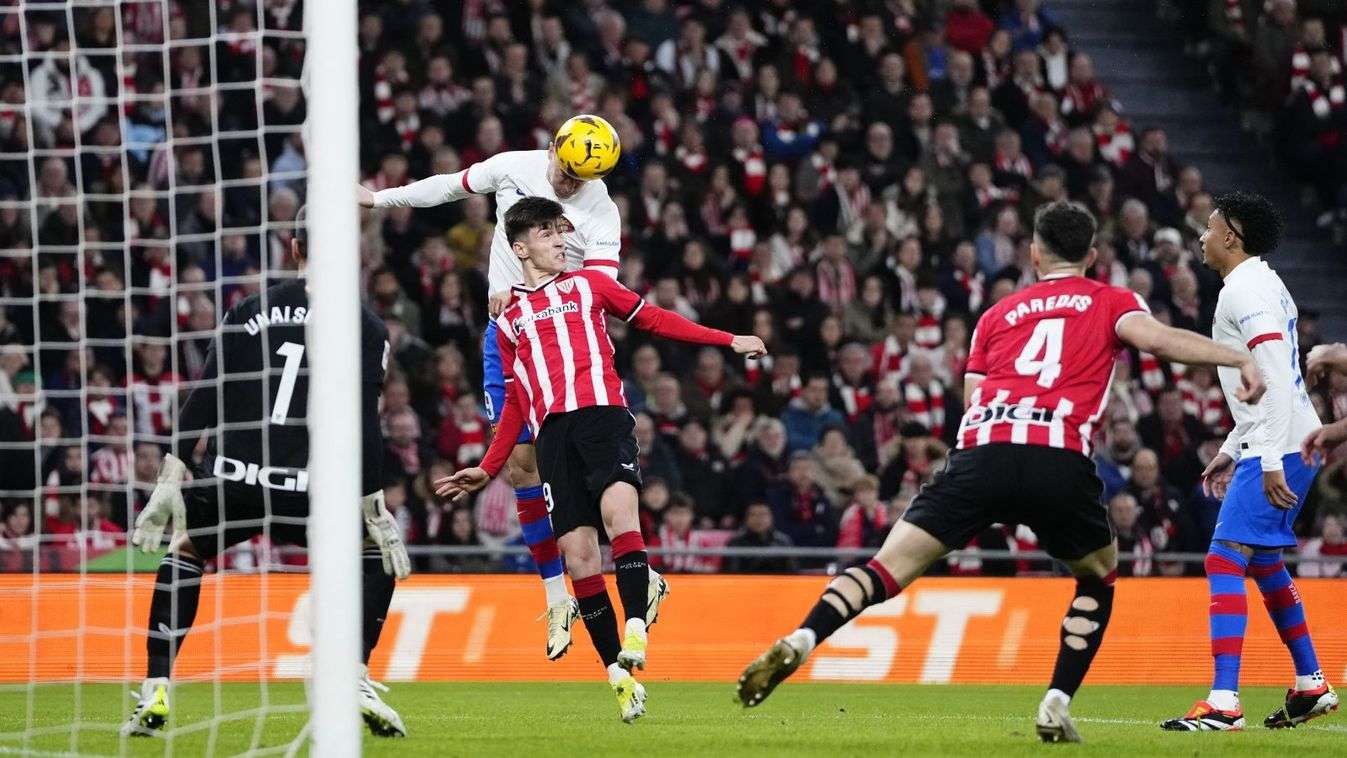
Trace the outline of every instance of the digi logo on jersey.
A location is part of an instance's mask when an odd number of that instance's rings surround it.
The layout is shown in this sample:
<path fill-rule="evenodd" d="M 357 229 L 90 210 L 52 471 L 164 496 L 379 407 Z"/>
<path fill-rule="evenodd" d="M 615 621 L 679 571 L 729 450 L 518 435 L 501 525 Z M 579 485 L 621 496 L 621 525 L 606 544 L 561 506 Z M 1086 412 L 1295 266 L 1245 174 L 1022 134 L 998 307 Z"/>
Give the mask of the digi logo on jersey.
<path fill-rule="evenodd" d="M 309 477 L 307 470 L 285 467 L 260 467 L 256 464 L 222 456 L 216 456 L 212 475 L 225 480 L 244 483 L 249 485 L 290 492 L 307 492 Z"/>
<path fill-rule="evenodd" d="M 965 416 L 965 424 L 970 427 L 987 423 L 1016 422 L 1038 424 L 1048 424 L 1053 421 L 1055 414 L 1051 409 L 1029 406 L 998 404 L 993 404 L 986 406 L 974 406 L 969 408 Z"/>

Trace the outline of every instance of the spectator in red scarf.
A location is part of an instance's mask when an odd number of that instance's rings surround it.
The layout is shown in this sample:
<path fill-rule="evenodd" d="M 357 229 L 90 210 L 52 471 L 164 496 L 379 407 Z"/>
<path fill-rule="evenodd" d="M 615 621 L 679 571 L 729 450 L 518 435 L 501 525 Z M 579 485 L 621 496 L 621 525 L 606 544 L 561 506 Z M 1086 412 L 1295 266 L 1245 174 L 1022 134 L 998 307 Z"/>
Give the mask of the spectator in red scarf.
<path fill-rule="evenodd" d="M 1131 555 L 1135 560 L 1119 562 L 1118 573 L 1123 576 L 1149 576 L 1154 569 L 1150 560 L 1155 551 L 1150 536 L 1141 519 L 1141 510 L 1133 496 L 1126 493 L 1119 493 L 1108 502 L 1108 513 L 1117 541 L 1119 553 Z"/>
<path fill-rule="evenodd" d="M 854 486 L 851 501 L 841 516 L 837 546 L 843 548 L 878 547 L 886 536 L 890 525 L 887 506 L 878 499 L 879 480 L 871 474 L 861 478 Z"/>
<path fill-rule="evenodd" d="M 817 468 L 810 453 L 803 449 L 792 454 L 785 481 L 768 492 L 768 501 L 772 508 L 775 522 L 781 530 L 787 534 L 796 545 L 808 547 L 832 547 L 837 544 L 838 514 L 817 483 Z M 808 565 L 822 565 L 818 559 L 810 559 Z"/>
<path fill-rule="evenodd" d="M 1347 573 L 1347 563 L 1339 562 L 1320 562 L 1308 560 L 1322 556 L 1347 557 L 1347 538 L 1344 534 L 1344 518 L 1336 514 L 1326 514 L 1321 520 L 1315 536 L 1309 540 L 1298 551 L 1304 560 L 1298 564 L 1297 575 L 1307 577 L 1340 577 Z"/>
<path fill-rule="evenodd" d="M 1165 479 L 1182 491 L 1187 491 L 1196 484 L 1202 468 L 1196 457 L 1196 450 L 1199 444 L 1210 437 L 1210 433 L 1199 420 L 1184 412 L 1182 394 L 1178 387 L 1170 385 L 1161 391 L 1157 400 L 1155 412 L 1139 420 L 1137 430 L 1143 444 L 1159 454 Z"/>

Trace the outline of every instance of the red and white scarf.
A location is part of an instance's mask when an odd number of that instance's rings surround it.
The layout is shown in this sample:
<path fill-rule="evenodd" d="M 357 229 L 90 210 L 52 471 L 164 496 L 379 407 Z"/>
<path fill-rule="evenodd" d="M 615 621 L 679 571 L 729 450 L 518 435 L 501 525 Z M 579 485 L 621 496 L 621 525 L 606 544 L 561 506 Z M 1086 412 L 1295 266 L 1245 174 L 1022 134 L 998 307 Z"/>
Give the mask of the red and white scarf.
<path fill-rule="evenodd" d="M 824 157 L 821 153 L 815 152 L 808 157 L 811 165 L 818 174 L 818 189 L 820 192 L 832 186 L 835 179 L 835 167 L 833 163 Z"/>
<path fill-rule="evenodd" d="M 912 382 L 904 382 L 902 387 L 905 403 L 911 420 L 924 425 L 937 439 L 943 435 L 945 415 L 945 399 L 944 388 L 938 380 L 933 380 L 924 387 Z"/>
<path fill-rule="evenodd" d="M 833 378 L 834 385 L 842 402 L 843 407 L 848 422 L 852 422 L 862 413 L 869 409 L 873 403 L 872 390 L 868 385 L 863 383 L 857 386 L 850 385 L 840 374 L 835 374 Z"/>
<path fill-rule="evenodd" d="M 1135 150 L 1135 141 L 1129 125 L 1125 122 L 1119 120 L 1112 131 L 1103 131 L 1097 126 L 1093 129 L 1100 156 L 1115 166 L 1120 167 L 1124 165 Z"/>
<path fill-rule="evenodd" d="M 877 376 L 897 375 L 899 379 L 905 378 L 908 368 L 908 350 L 899 344 L 897 338 L 889 334 L 885 339 L 872 347 L 872 361 Z"/>
<path fill-rule="evenodd" d="M 943 340 L 942 328 L 939 313 L 922 312 L 918 316 L 918 320 L 914 335 L 914 343 L 921 348 L 930 350 L 939 346 Z"/>
<path fill-rule="evenodd" d="M 1033 167 L 1029 160 L 1022 153 L 1013 158 L 998 150 L 995 155 L 994 162 L 995 169 L 1000 172 L 1018 175 L 1027 180 L 1033 178 Z"/>
<path fill-rule="evenodd" d="M 1303 85 L 1309 99 L 1312 111 L 1319 119 L 1327 119 L 1334 113 L 1342 109 L 1347 100 L 1340 77 L 1334 76 L 1331 86 L 1326 92 L 1310 79 Z"/>
<path fill-rule="evenodd" d="M 1142 351 L 1139 355 L 1138 378 L 1143 389 L 1151 393 L 1157 393 L 1163 389 L 1166 383 L 1165 373 L 1161 361 L 1153 354 Z"/>
<path fill-rule="evenodd" d="M 1199 389 L 1191 380 L 1181 379 L 1177 383 L 1183 398 L 1184 412 L 1197 418 L 1212 431 L 1223 431 L 1228 428 L 1227 412 L 1223 392 L 1219 386 L 1210 386 L 1205 390 Z"/>
<path fill-rule="evenodd" d="M 761 147 L 755 145 L 751 150 L 743 148 L 736 148 L 733 152 L 734 160 L 740 164 L 744 175 L 744 189 L 747 194 L 753 196 L 760 194 L 765 186 L 767 171 L 767 167 Z"/>

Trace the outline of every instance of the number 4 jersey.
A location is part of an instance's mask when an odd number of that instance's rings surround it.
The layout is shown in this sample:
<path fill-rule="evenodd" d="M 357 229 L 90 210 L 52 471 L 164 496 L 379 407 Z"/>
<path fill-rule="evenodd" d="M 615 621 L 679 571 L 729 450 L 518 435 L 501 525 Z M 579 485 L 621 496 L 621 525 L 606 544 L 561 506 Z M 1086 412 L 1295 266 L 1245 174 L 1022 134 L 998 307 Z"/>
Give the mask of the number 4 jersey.
<path fill-rule="evenodd" d="M 226 313 L 210 342 L 205 370 L 194 386 L 180 414 L 174 451 L 183 461 L 192 461 L 200 438 L 206 436 L 206 454 L 198 474 L 269 491 L 273 496 L 307 496 L 309 445 L 307 417 L 310 383 L 306 323 L 322 315 L 310 312 L 304 279 L 294 279 L 273 286 L 238 303 Z M 382 321 L 366 307 L 361 306 L 361 334 L 342 351 L 351 354 L 350 368 L 361 372 L 362 445 L 363 449 L 362 493 L 367 494 L 382 487 L 382 441 L 378 407 L 388 359 L 387 331 Z M 358 343 L 359 365 L 354 354 Z"/>
<path fill-rule="evenodd" d="M 1116 358 L 1124 345 L 1115 332 L 1120 321 L 1133 315 L 1150 313 L 1145 301 L 1133 292 L 1075 275 L 1052 276 L 1007 297 L 984 313 L 973 334 L 966 374 L 984 378 L 971 395 L 959 429 L 957 446 L 962 449 L 993 443 L 1012 443 L 1067 449 L 1090 455 L 1090 437 L 1106 406 Z"/>

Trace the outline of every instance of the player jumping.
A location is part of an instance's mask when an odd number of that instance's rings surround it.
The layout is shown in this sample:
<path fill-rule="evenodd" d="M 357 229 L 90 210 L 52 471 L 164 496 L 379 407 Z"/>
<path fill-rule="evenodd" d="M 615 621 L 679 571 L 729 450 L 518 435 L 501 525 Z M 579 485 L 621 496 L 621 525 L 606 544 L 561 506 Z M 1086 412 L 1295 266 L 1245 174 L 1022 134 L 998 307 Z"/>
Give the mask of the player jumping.
<path fill-rule="evenodd" d="M 548 150 L 503 152 L 453 174 L 437 175 L 405 186 L 372 193 L 364 187 L 358 189 L 360 204 L 366 207 L 430 207 L 463 199 L 475 194 L 495 193 L 497 219 L 488 266 L 489 313 L 495 320 L 510 298 L 510 288 L 522 280 L 522 268 L 503 232 L 505 213 L 525 196 L 549 198 L 562 204 L 564 223 L 571 229 L 564 235 L 568 269 L 592 268 L 615 279 L 618 273 L 621 238 L 620 215 L 601 178 L 617 163 L 616 133 L 606 121 L 594 116 L 576 116 L 562 125 Z M 548 626 L 547 657 L 553 661 L 564 655 L 571 643 L 571 625 L 578 617 L 578 606 L 566 589 L 562 565 L 541 484 L 531 430 L 525 427 L 519 432 L 518 444 L 505 466 L 506 479 L 515 490 L 517 510 L 523 536 L 541 576 L 546 594 Z M 492 319 L 487 325 L 483 339 L 484 394 L 491 423 L 498 425 L 504 406 L 505 386 L 496 337 L 497 324 Z M 612 143 L 608 161 L 597 171 L 586 171 L 583 179 L 575 164 L 558 159 L 558 146 L 569 144 L 580 133 L 593 131 L 598 140 L 607 134 Z M 648 577 L 646 623 L 655 624 L 661 603 L 669 591 L 667 582 L 651 569 Z"/>
<path fill-rule="evenodd" d="M 128 735 L 151 735 L 164 727 L 170 711 L 168 693 L 174 660 L 196 617 L 205 563 L 229 547 L 265 533 L 274 543 L 306 544 L 309 437 L 306 421 L 309 383 L 305 324 L 312 315 L 303 277 L 267 288 L 265 300 L 256 294 L 231 308 L 222 318 L 220 332 L 209 349 L 201 384 L 192 390 L 180 412 L 176 450 L 164 457 L 153 493 L 136 522 L 130 541 L 144 552 L 157 552 L 170 521 L 175 535 L 158 569 L 150 608 L 147 638 L 148 665 L 139 700 L 121 732 Z M 382 440 L 378 407 L 386 370 L 387 332 L 380 318 L 363 307 L 361 336 L 363 484 L 362 513 L 371 545 L 363 554 L 363 664 L 358 694 L 362 715 L 371 731 L 377 736 L 406 736 L 401 716 L 383 702 L 368 675 L 368 659 L 379 638 L 393 596 L 394 580 L 408 577 L 411 564 L 396 522 L 385 506 L 382 485 Z M 301 209 L 291 250 L 302 274 L 307 261 L 306 211 Z M 201 464 L 194 463 L 194 451 L 204 433 L 208 440 Z M 190 469 L 193 482 L 183 486 Z"/>
<path fill-rule="evenodd" d="M 633 424 L 613 361 L 614 350 L 605 325 L 610 314 L 655 334 L 692 343 L 727 346 L 742 354 L 764 354 L 762 340 L 703 327 L 651 304 L 604 274 L 587 268 L 567 273 L 567 250 L 560 227 L 564 207 L 548 198 L 520 198 L 505 214 L 504 231 L 523 270 L 523 285 L 514 285 L 512 298 L 496 321 L 498 345 L 507 390 L 499 430 L 480 466 L 466 469 L 436 482 L 438 494 L 458 500 L 484 487 L 505 463 L 526 420 L 537 441 L 539 470 L 552 510 L 552 523 L 578 598 L 581 615 L 609 676 L 624 722 L 644 715 L 645 692 L 631 672 L 646 665 L 647 556 L 636 510 L 641 479 Z M 601 567 L 598 535 L 601 528 L 611 543 L 617 583 L 626 618 L 622 643 Z"/>
<path fill-rule="evenodd" d="M 848 569 L 833 580 L 798 629 L 778 641 L 748 666 L 739 679 L 738 696 L 744 706 L 757 706 L 827 638 L 867 608 L 893 598 L 937 560 L 995 522 L 1029 525 L 1047 552 L 1065 563 L 1076 577 L 1076 589 L 1061 626 L 1059 651 L 1050 686 L 1039 707 L 1036 730 L 1044 741 L 1081 741 L 1068 709 L 1102 641 L 1111 614 L 1118 551 L 1100 498 L 1102 487 L 1089 456 L 1091 436 L 1104 411 L 1116 355 L 1126 344 L 1174 361 L 1237 367 L 1246 387 L 1239 395 L 1253 403 L 1264 389 L 1251 357 L 1193 333 L 1164 326 L 1150 316 L 1146 303 L 1135 293 L 1084 277 L 1094 260 L 1095 219 L 1081 204 L 1055 201 L 1037 211 L 1030 256 L 1041 281 L 1001 300 L 981 317 L 972 339 L 964 386 L 967 405 L 958 433 L 958 443 L 944 470 L 922 489 L 871 562 Z"/>
<path fill-rule="evenodd" d="M 1236 192 L 1217 198 L 1202 241 L 1203 262 L 1225 279 L 1214 314 L 1213 336 L 1216 341 L 1253 357 L 1267 381 L 1267 393 L 1256 408 L 1242 402 L 1236 393 L 1238 378 L 1233 371 L 1219 370 L 1220 381 L 1236 425 L 1203 474 L 1204 491 L 1223 500 L 1205 565 L 1210 595 L 1210 633 L 1215 672 L 1210 693 L 1183 716 L 1162 722 L 1164 730 L 1185 731 L 1238 730 L 1246 724 L 1237 691 L 1241 653 L 1247 622 L 1245 576 L 1254 577 L 1267 610 L 1294 662 L 1295 684 L 1287 692 L 1284 705 L 1263 720 L 1267 728 L 1293 727 L 1337 709 L 1339 699 L 1319 668 L 1301 599 L 1283 562 L 1281 550 L 1298 545 L 1291 529 L 1320 464 L 1299 458 L 1300 442 L 1316 436 L 1321 424 L 1308 396 L 1300 370 L 1297 343 L 1297 307 L 1279 277 L 1260 257 L 1275 250 L 1284 224 L 1270 201 L 1253 193 Z"/>

